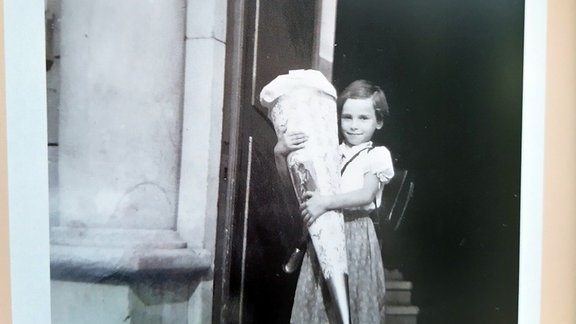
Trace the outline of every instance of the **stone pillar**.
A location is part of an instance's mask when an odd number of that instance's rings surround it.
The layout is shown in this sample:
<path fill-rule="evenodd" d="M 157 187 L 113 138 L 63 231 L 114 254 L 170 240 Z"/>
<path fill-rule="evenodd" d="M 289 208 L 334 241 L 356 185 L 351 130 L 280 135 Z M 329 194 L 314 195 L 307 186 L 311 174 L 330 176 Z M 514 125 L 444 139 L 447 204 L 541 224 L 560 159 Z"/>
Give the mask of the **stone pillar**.
<path fill-rule="evenodd" d="M 226 16 L 226 0 L 189 0 L 187 7 L 185 70 L 181 164 L 177 226 L 178 233 L 192 246 L 201 247 L 213 253 L 215 248 L 218 190 L 220 162 L 224 83 Z M 200 283 L 196 293 L 191 296 L 188 313 L 190 323 L 210 323 L 211 317 L 213 280 L 208 280 Z"/>
<path fill-rule="evenodd" d="M 190 0 L 187 9 L 186 46 L 186 70 L 183 118 L 182 153 L 179 206 L 177 227 L 183 238 L 195 246 L 203 246 L 211 251 L 214 251 L 217 208 L 217 195 L 218 191 L 221 142 L 224 84 L 226 13 L 226 0 L 207 1 L 203 0 Z"/>
<path fill-rule="evenodd" d="M 58 202 L 51 230 L 52 318 L 54 323 L 102 323 L 101 319 L 109 323 L 199 323 L 209 317 L 212 297 L 211 284 L 212 251 L 214 245 L 223 76 L 224 45 L 223 38 L 214 43 L 202 40 L 192 44 L 186 39 L 187 11 L 200 10 L 187 25 L 205 26 L 225 17 L 225 6 L 216 6 L 214 1 L 188 4 L 186 0 L 62 0 L 60 24 L 60 89 L 58 135 Z M 179 199 L 183 200 L 187 207 L 178 207 Z M 184 175 L 189 181 L 179 181 Z"/>
<path fill-rule="evenodd" d="M 61 226 L 163 229 L 175 229 L 181 124 L 181 110 L 183 95 L 185 0 L 155 1 L 123 0 L 62 0 L 61 59 L 61 92 L 59 142 L 59 187 L 60 195 L 59 218 Z"/>

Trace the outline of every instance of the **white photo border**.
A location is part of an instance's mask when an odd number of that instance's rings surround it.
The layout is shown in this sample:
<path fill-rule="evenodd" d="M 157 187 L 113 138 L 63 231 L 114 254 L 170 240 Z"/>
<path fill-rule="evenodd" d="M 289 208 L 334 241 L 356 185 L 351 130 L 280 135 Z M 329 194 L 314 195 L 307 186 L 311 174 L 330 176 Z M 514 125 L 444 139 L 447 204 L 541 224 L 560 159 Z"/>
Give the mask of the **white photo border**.
<path fill-rule="evenodd" d="M 46 95 L 44 32 L 44 0 L 4 0 L 4 18 L 6 77 L 6 119 L 7 127 L 10 242 L 10 263 L 12 314 L 13 323 L 46 323 L 50 316 L 49 234 L 48 193 Z M 524 324 L 535 324 L 540 322 L 542 231 L 545 92 L 546 86 L 546 45 L 547 1 L 537 0 L 525 0 L 525 20 L 522 141 L 520 255 L 518 322 Z"/>

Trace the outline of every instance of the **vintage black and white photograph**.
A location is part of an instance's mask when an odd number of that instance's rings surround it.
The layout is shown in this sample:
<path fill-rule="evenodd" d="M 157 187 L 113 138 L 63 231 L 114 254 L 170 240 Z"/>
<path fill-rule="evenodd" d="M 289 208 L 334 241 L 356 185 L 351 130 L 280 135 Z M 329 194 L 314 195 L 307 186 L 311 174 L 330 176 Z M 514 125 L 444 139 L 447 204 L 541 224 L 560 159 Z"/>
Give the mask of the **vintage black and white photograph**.
<path fill-rule="evenodd" d="M 525 2 L 521 0 L 454 1 L 442 0 L 188 0 L 140 1 L 132 0 L 45 0 L 50 251 L 51 323 L 384 323 L 389 324 L 518 323 L 520 253 L 523 88 Z"/>

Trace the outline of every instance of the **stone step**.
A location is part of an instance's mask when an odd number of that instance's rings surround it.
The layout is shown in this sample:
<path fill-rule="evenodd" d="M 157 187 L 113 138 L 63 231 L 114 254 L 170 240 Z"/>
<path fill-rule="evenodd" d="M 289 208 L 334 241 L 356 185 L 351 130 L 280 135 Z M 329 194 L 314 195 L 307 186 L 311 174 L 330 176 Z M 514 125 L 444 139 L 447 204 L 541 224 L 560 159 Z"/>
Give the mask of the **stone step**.
<path fill-rule="evenodd" d="M 386 305 L 410 305 L 411 303 L 411 291 L 393 291 L 387 290 L 385 296 L 385 301 Z"/>
<path fill-rule="evenodd" d="M 408 281 L 402 281 L 398 280 L 390 281 L 387 280 L 385 283 L 386 289 L 393 290 L 411 290 L 413 287 L 412 282 Z"/>
<path fill-rule="evenodd" d="M 419 312 L 419 308 L 416 306 L 386 306 L 386 324 L 417 324 L 417 316 Z"/>
<path fill-rule="evenodd" d="M 387 281 L 401 281 L 403 280 L 403 276 L 401 272 L 397 269 L 385 269 L 385 277 Z"/>
<path fill-rule="evenodd" d="M 412 283 L 408 281 L 386 281 L 386 293 L 385 295 L 386 305 L 411 305 L 411 295 Z"/>

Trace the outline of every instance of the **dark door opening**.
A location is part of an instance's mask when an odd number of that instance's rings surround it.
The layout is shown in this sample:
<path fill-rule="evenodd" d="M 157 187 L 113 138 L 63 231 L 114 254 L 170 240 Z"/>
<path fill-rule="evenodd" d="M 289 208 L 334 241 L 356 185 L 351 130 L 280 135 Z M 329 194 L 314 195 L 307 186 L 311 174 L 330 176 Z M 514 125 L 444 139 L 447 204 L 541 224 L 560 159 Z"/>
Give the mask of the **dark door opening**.
<path fill-rule="evenodd" d="M 524 1 L 511 0 L 467 1 L 373 0 L 339 1 L 333 74 L 333 83 L 339 91 L 356 78 L 369 79 L 382 86 L 387 95 L 391 109 L 391 116 L 376 141 L 391 149 L 397 167 L 410 170 L 414 177 L 416 190 L 403 224 L 394 234 L 394 247 L 384 250 L 384 265 L 400 268 L 406 277 L 414 282 L 413 303 L 421 308 L 417 323 L 517 323 L 517 310 L 520 207 L 520 164 L 521 142 L 523 38 Z"/>

